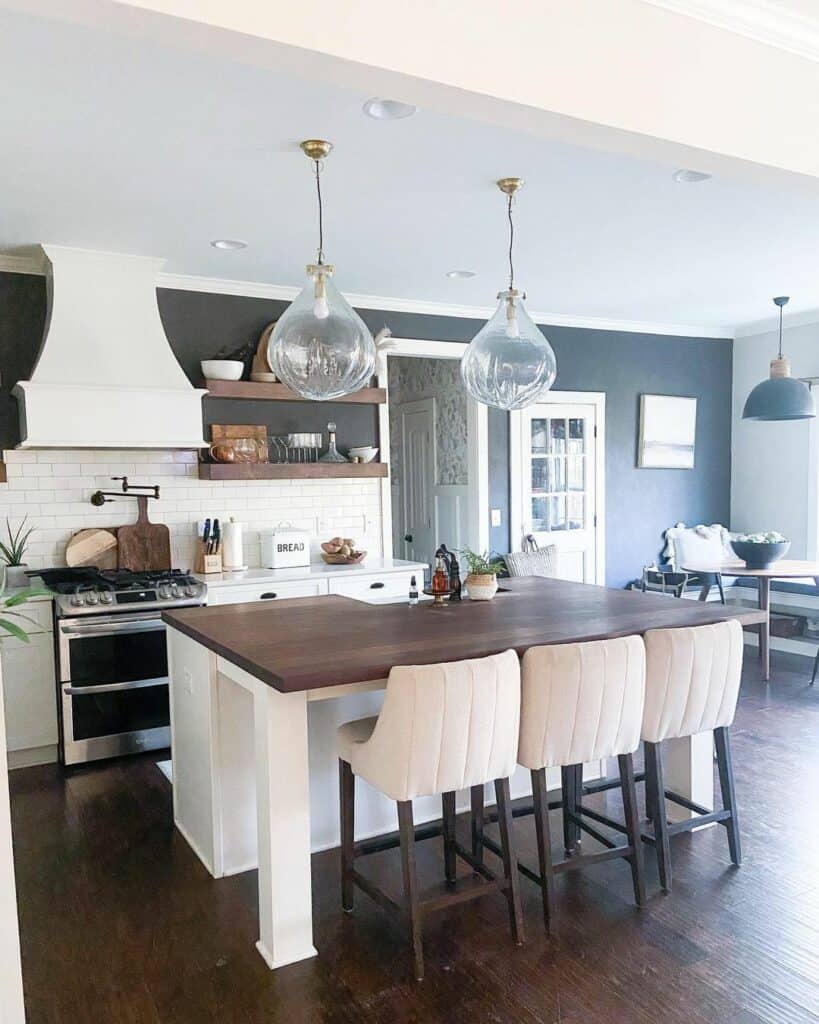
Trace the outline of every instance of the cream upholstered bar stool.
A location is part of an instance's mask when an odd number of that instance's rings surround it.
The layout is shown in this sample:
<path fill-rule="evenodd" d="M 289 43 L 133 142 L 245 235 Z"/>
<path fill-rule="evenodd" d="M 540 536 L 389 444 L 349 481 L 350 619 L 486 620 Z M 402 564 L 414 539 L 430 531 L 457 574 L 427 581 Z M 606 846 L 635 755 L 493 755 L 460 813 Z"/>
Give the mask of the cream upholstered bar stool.
<path fill-rule="evenodd" d="M 509 779 L 516 766 L 520 707 L 520 662 L 514 650 L 486 658 L 418 667 L 394 667 L 390 673 L 380 715 L 350 722 L 338 727 L 341 821 L 342 903 L 346 911 L 352 911 L 355 884 L 384 908 L 400 914 L 408 920 L 418 981 L 423 978 L 422 920 L 429 912 L 484 895 L 490 890 L 501 890 L 507 898 L 513 936 L 520 945 L 524 937 L 517 863 L 513 842 Z M 412 799 L 431 795 L 442 795 L 445 878 L 454 888 L 457 856 L 461 856 L 483 880 L 481 885 L 472 880 L 470 888 L 427 899 L 420 899 L 415 865 Z M 499 811 L 504 876 L 499 879 L 455 840 L 456 791 L 494 781 Z M 356 775 L 397 802 L 399 826 L 398 842 L 369 844 L 354 842 L 354 808 Z M 355 857 L 400 844 L 404 884 L 403 903 L 397 903 L 355 868 Z"/>
<path fill-rule="evenodd" d="M 554 911 L 554 874 L 615 858 L 624 858 L 630 863 L 635 900 L 639 906 L 645 902 L 642 850 L 632 754 L 639 745 L 645 694 L 645 649 L 641 637 L 630 636 L 616 639 L 530 648 L 523 656 L 520 736 L 518 762 L 530 770 L 539 860 L 539 874 L 522 865 L 521 872 L 541 885 L 545 926 L 550 932 Z M 619 843 L 590 824 L 587 819 L 596 815 L 583 807 L 580 798 L 583 764 L 611 757 L 618 758 L 625 822 L 618 830 L 626 833 L 627 843 Z M 546 769 L 561 767 L 564 844 L 572 855 L 556 864 L 552 859 Z M 576 840 L 581 828 L 605 847 L 602 852 L 581 854 Z"/>
<path fill-rule="evenodd" d="M 731 862 L 741 864 L 741 850 L 729 734 L 738 699 L 743 653 L 742 627 L 735 619 L 715 624 L 694 627 L 650 630 L 645 635 L 646 657 L 646 698 L 642 730 L 645 755 L 646 806 L 654 830 L 643 837 L 656 847 L 661 887 L 668 892 L 671 888 L 672 876 L 669 839 L 674 835 L 715 821 L 726 828 Z M 662 745 L 664 740 L 686 737 L 713 730 L 723 805 L 723 810 L 710 810 L 664 788 Z M 695 814 L 692 818 L 672 823 L 667 821 L 666 799 Z"/>

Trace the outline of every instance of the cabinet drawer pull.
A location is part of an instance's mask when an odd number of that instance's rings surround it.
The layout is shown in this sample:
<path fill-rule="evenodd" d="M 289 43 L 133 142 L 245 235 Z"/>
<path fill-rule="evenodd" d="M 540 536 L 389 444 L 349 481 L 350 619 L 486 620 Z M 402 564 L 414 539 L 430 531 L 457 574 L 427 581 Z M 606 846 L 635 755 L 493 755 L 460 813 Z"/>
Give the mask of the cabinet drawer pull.
<path fill-rule="evenodd" d="M 269 599 L 274 599 L 277 597 L 277 593 L 273 592 L 265 592 L 260 595 L 260 599 L 264 600 Z"/>
<path fill-rule="evenodd" d="M 383 582 L 379 581 L 370 584 L 370 589 L 379 589 L 384 587 L 385 585 Z"/>

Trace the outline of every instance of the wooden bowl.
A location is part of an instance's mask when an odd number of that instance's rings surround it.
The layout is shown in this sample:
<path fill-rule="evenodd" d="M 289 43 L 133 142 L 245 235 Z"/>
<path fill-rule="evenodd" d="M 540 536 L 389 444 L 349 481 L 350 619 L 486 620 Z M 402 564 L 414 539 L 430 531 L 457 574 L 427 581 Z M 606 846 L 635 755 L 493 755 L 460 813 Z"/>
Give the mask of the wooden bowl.
<path fill-rule="evenodd" d="M 329 554 L 322 551 L 322 559 L 328 564 L 348 565 L 359 564 L 366 556 L 367 552 L 359 552 L 354 556 L 344 556 L 340 554 Z"/>

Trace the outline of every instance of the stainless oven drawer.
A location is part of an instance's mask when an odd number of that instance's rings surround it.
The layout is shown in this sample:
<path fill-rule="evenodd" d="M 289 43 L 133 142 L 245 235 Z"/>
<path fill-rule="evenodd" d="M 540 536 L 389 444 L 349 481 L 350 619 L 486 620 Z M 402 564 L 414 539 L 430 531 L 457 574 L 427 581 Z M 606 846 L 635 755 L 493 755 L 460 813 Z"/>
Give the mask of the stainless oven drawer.
<path fill-rule="evenodd" d="M 61 683 L 70 683 L 74 688 L 107 686 L 155 680 L 167 681 L 167 658 L 165 626 L 159 613 L 135 616 L 99 616 L 91 620 L 60 620 L 58 625 L 59 679 Z"/>

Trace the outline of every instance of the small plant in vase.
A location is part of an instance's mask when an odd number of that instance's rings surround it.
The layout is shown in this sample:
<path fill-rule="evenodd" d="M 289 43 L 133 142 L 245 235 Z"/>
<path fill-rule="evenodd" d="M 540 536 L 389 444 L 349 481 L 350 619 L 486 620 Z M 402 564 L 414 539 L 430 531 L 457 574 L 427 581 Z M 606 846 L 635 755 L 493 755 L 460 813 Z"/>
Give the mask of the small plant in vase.
<path fill-rule="evenodd" d="M 488 553 L 479 554 L 467 548 L 459 552 L 463 557 L 467 566 L 468 574 L 465 582 L 469 598 L 473 600 L 491 600 L 494 596 L 498 589 L 497 576 L 505 571 L 504 561 L 499 556 L 493 556 Z"/>
<path fill-rule="evenodd" d="M 7 518 L 7 529 L 8 539 L 7 543 L 0 541 L 0 554 L 6 566 L 5 573 L 5 586 L 12 588 L 28 586 L 28 578 L 26 574 L 27 565 L 24 560 L 29 539 L 34 531 L 33 527 L 26 529 L 26 517 L 13 533 L 10 522 Z"/>

